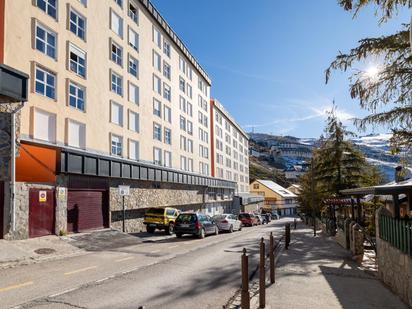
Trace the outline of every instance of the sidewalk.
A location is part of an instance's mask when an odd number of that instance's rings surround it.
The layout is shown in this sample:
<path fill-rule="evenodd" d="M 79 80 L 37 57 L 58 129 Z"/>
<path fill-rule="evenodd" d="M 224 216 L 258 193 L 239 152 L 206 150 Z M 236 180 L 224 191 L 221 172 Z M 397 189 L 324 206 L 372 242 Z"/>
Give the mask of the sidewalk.
<path fill-rule="evenodd" d="M 266 308 L 303 308 L 307 309 L 314 308 L 354 308 L 358 309 L 365 308 L 408 308 L 405 304 L 379 281 L 373 274 L 368 274 L 357 266 L 352 260 L 349 252 L 338 245 L 333 239 L 321 236 L 313 237 L 313 231 L 301 224 L 299 230 L 292 230 L 291 243 L 289 250 L 283 252 L 278 261 L 276 272 L 276 283 L 266 289 Z"/>

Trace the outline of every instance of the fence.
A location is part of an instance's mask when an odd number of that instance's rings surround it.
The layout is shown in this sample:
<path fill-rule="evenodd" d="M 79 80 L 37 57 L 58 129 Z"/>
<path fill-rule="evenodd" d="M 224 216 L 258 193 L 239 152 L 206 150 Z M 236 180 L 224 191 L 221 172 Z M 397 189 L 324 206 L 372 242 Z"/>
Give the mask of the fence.
<path fill-rule="evenodd" d="M 412 222 L 407 220 L 396 219 L 389 216 L 384 215 L 380 215 L 379 220 L 379 234 L 380 238 L 386 241 L 409 256 L 412 256 Z"/>

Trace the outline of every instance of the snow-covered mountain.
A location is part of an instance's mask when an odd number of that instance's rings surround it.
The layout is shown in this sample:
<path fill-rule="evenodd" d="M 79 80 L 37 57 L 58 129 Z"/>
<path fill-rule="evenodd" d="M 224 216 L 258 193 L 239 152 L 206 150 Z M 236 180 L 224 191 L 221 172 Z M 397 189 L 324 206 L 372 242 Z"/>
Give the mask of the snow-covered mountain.
<path fill-rule="evenodd" d="M 391 134 L 377 134 L 375 135 L 371 135 L 355 137 L 351 139 L 365 155 L 368 161 L 372 164 L 377 165 L 386 177 L 388 181 L 392 181 L 394 178 L 394 168 L 399 164 L 400 156 L 391 154 L 389 141 L 391 137 Z M 285 145 L 293 145 L 293 147 L 306 147 L 310 152 L 313 147 L 318 146 L 319 140 L 316 138 L 298 138 L 291 136 L 275 136 L 267 134 L 255 133 L 249 133 L 250 137 L 258 144 L 264 145 L 268 147 L 268 149 L 276 147 L 285 147 Z M 296 164 L 302 163 L 302 159 L 286 155 L 279 158 L 284 164 L 285 170 Z"/>

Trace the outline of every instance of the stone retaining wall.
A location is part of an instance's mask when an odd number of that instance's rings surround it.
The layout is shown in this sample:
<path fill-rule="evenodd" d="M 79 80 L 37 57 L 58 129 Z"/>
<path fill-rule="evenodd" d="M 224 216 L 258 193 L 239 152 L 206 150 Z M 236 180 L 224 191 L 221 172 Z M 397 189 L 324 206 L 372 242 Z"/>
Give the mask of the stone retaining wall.
<path fill-rule="evenodd" d="M 389 286 L 392 291 L 400 296 L 402 300 L 412 307 L 412 257 L 402 252 L 387 242 L 379 238 L 379 217 L 381 213 L 387 211 L 382 207 L 376 211 L 376 232 L 377 238 L 376 238 L 378 269 L 378 276 L 385 284 Z"/>

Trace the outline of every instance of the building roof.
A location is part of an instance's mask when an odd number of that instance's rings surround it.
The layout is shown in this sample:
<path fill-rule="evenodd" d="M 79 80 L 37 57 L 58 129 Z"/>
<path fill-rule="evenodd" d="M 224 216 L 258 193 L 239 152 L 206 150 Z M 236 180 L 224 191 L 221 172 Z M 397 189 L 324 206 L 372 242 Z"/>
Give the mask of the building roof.
<path fill-rule="evenodd" d="M 247 140 L 251 139 L 249 137 L 249 136 L 241 127 L 235 120 L 231 115 L 225 108 L 222 103 L 220 103 L 217 99 L 213 98 L 212 99 L 213 105 L 222 113 L 225 115 L 225 116 L 232 124 L 234 126 L 242 133 Z"/>
<path fill-rule="evenodd" d="M 274 182 L 269 180 L 255 180 L 265 186 L 269 189 L 273 191 L 279 195 L 285 198 L 295 198 L 298 196 L 293 193 L 285 188 Z"/>
<path fill-rule="evenodd" d="M 189 59 L 192 64 L 205 80 L 211 86 L 211 80 L 207 73 L 197 61 L 183 42 L 178 36 L 172 29 L 171 27 L 162 16 L 158 10 L 153 5 L 150 0 L 139 0 L 140 2 L 147 10 L 151 15 L 168 35 L 171 40 L 178 46 L 185 56 Z"/>
<path fill-rule="evenodd" d="M 366 195 L 370 194 L 377 195 L 388 195 L 395 194 L 404 193 L 408 191 L 412 191 L 412 178 L 403 181 L 397 182 L 393 181 L 383 185 L 357 188 L 342 190 L 340 192 L 345 195 Z"/>

